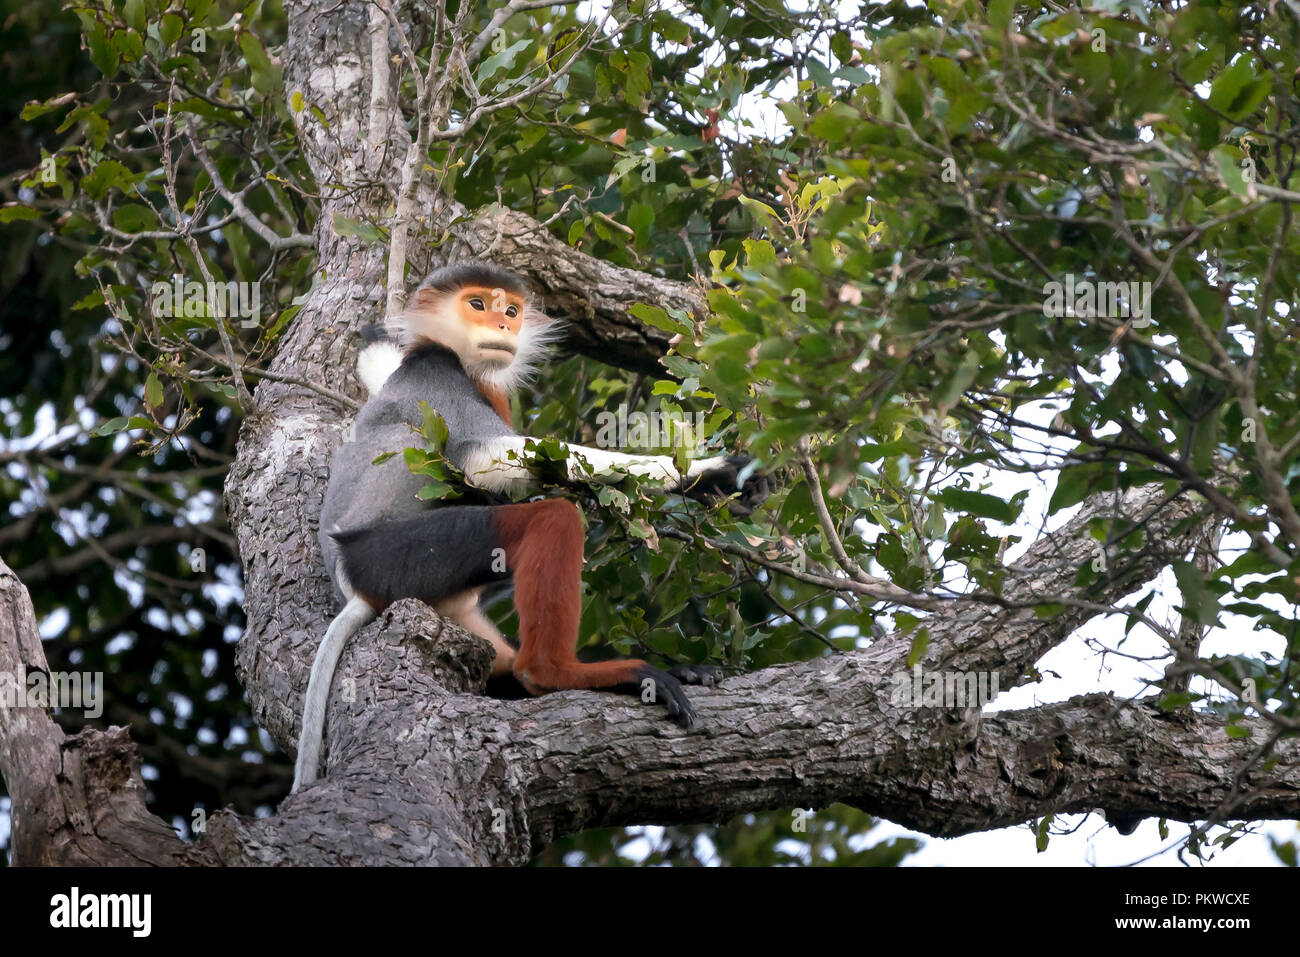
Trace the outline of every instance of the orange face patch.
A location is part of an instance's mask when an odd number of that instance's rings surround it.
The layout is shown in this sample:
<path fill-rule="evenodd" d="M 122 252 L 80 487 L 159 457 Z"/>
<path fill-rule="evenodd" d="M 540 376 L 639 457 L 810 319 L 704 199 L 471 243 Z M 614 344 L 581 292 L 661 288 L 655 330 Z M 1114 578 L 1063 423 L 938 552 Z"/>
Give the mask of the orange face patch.
<path fill-rule="evenodd" d="M 524 300 L 519 294 L 498 288 L 467 286 L 456 292 L 456 308 L 462 320 L 469 325 L 476 325 L 517 335 L 522 326 L 524 311 Z"/>

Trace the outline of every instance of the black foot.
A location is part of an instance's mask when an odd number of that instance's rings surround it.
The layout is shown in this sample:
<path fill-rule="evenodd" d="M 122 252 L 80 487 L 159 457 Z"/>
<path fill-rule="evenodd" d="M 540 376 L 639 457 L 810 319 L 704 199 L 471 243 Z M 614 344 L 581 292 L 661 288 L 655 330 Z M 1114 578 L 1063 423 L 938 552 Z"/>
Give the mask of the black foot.
<path fill-rule="evenodd" d="M 638 671 L 634 682 L 611 689 L 615 691 L 637 696 L 647 704 L 662 705 L 676 722 L 684 728 L 694 727 L 696 714 L 678 679 L 670 674 L 650 666 L 646 666 Z"/>
<path fill-rule="evenodd" d="M 679 664 L 669 669 L 668 674 L 676 679 L 681 683 L 687 685 L 696 685 L 713 688 L 721 682 L 723 676 L 721 669 L 715 666 L 704 665 Z"/>
<path fill-rule="evenodd" d="M 721 670 L 715 666 L 679 664 L 665 672 L 647 665 L 638 672 L 635 683 L 621 686 L 613 690 L 638 696 L 644 703 L 662 705 L 676 722 L 683 727 L 690 728 L 696 724 L 696 712 L 683 690 L 683 685 L 715 687 L 721 679 Z"/>
<path fill-rule="evenodd" d="M 511 672 L 501 675 L 489 677 L 485 689 L 485 694 L 489 697 L 506 700 L 519 700 L 533 697 Z"/>

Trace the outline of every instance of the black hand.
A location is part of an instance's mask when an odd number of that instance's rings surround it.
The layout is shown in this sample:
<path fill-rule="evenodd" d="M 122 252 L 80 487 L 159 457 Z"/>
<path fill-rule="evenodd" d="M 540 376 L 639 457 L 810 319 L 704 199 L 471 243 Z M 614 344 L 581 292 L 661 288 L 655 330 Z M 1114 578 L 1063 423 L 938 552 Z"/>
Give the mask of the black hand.
<path fill-rule="evenodd" d="M 733 514 L 742 516 L 750 514 L 764 502 L 770 493 L 770 482 L 766 475 L 753 467 L 753 459 L 744 455 L 726 456 L 725 464 L 721 467 L 709 470 L 692 479 L 687 480 L 682 490 L 686 496 L 710 504 L 739 492 L 738 496 L 729 503 Z"/>

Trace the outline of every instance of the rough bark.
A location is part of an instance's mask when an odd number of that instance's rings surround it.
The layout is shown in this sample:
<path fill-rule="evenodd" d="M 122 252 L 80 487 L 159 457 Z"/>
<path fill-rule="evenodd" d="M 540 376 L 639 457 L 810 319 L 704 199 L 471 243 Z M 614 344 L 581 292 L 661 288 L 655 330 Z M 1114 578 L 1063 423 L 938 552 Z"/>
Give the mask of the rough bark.
<path fill-rule="evenodd" d="M 0 766 L 15 798 L 15 849 L 24 860 L 255 864 L 519 864 L 556 836 L 589 826 L 721 820 L 741 811 L 844 801 L 932 834 L 952 835 L 1021 822 L 1047 813 L 1102 808 L 1120 815 L 1200 820 L 1217 810 L 1256 744 L 1228 738 L 1220 720 L 1094 695 L 1028 711 L 983 715 L 976 709 L 898 708 L 889 702 L 893 678 L 908 667 L 911 639 L 891 635 L 860 651 L 737 677 L 715 691 L 690 691 L 700 715 L 699 730 L 685 733 L 636 702 L 573 691 L 519 703 L 480 697 L 490 658 L 488 647 L 414 602 L 402 602 L 353 639 L 341 662 L 328 716 L 326 777 L 260 821 L 218 813 L 197 848 L 185 848 L 144 813 L 131 748 L 118 729 L 62 741 L 47 719 L 0 709 Z M 282 747 L 292 752 L 312 655 L 334 610 L 316 542 L 316 525 L 331 455 L 348 415 L 316 391 L 263 379 L 241 430 L 237 460 L 226 483 L 226 509 L 244 562 L 247 628 L 237 654 L 253 714 Z M 410 134 L 395 117 L 375 117 L 375 104 L 397 103 L 395 69 L 387 97 L 369 89 L 371 37 L 365 5 L 289 3 L 289 37 L 282 54 L 287 86 L 326 113 L 327 128 L 304 112 L 302 134 L 319 182 L 389 186 L 343 189 L 326 198 L 316 237 L 323 278 L 294 320 L 272 368 L 356 396 L 352 370 L 359 325 L 375 319 L 384 294 L 385 250 L 333 232 L 333 215 L 379 220 L 401 177 L 394 158 L 405 156 Z M 930 616 L 925 668 L 998 671 L 1003 689 L 1027 680 L 1034 663 L 1105 605 L 1130 593 L 1190 546 L 1198 518 L 1195 500 L 1148 487 L 1087 502 L 1074 521 L 1036 543 L 991 602 L 956 601 Z M 696 289 L 601 263 L 558 242 L 521 213 L 454 224 L 463 211 L 419 186 L 427 226 L 449 223 L 453 239 L 415 259 L 415 271 L 468 254 L 487 255 L 527 273 L 550 309 L 572 321 L 572 345 L 627 368 L 654 369 L 664 338 L 628 315 L 628 306 L 643 300 L 702 313 Z M 1076 595 L 1074 577 L 1096 547 L 1083 526 L 1105 514 L 1145 523 L 1146 556 L 1052 618 L 1038 618 L 1032 605 Z M 1276 763 L 1245 778 L 1251 792 L 1238 813 L 1256 817 L 1300 817 L 1299 743 L 1282 741 Z M 25 594 L 5 569 L 0 665 L 44 665 Z M 422 38 L 417 4 L 392 5 L 413 44 Z M 374 151 L 366 133 L 387 130 L 387 150 Z M 1258 742 L 1270 728 L 1247 720 Z"/>
<path fill-rule="evenodd" d="M 139 758 L 126 727 L 112 727 L 105 731 L 86 730 L 68 738 L 48 711 L 14 695 L 12 703 L 0 687 L 0 769 L 11 799 L 12 848 L 14 865 L 93 865 L 108 866 L 206 864 L 215 860 L 209 848 L 184 844 L 167 824 L 145 809 Z M 11 688 L 26 688 L 28 674 L 49 671 L 29 594 L 12 570 L 0 559 L 0 682 L 16 682 Z"/>
<path fill-rule="evenodd" d="M 633 317 L 628 311 L 636 303 L 647 303 L 701 317 L 708 312 L 703 296 L 696 287 L 607 263 L 582 253 L 554 237 L 529 216 L 509 210 L 501 216 L 459 224 L 454 231 L 475 253 L 491 250 L 491 255 L 527 276 L 541 296 L 547 312 L 563 320 L 566 331 L 565 346 L 614 365 L 667 377 L 658 360 L 667 350 L 668 334 Z"/>

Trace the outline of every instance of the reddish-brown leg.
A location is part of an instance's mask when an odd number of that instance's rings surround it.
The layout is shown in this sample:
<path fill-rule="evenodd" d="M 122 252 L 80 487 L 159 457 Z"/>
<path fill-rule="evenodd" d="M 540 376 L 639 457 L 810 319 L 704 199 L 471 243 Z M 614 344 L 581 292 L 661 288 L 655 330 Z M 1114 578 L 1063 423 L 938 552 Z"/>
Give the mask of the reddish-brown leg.
<path fill-rule="evenodd" d="M 496 507 L 493 522 L 515 585 L 514 599 L 520 622 L 520 647 L 512 670 L 523 686 L 533 694 L 568 689 L 598 689 L 639 695 L 645 700 L 664 705 L 672 716 L 687 727 L 694 723 L 695 713 L 676 678 L 637 659 L 584 664 L 575 657 L 581 611 L 580 595 L 584 537 L 580 513 L 572 503 L 563 499 L 544 500 Z"/>

